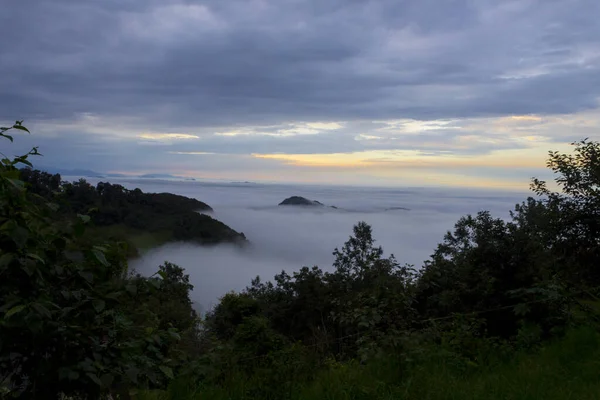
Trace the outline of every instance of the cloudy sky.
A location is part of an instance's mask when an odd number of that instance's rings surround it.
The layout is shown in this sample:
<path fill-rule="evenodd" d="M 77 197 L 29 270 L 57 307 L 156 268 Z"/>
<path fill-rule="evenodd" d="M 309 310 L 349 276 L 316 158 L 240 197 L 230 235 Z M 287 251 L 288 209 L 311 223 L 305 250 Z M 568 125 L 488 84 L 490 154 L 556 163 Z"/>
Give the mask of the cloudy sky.
<path fill-rule="evenodd" d="M 532 175 L 543 176 L 547 150 L 568 150 L 568 142 L 586 137 L 600 139 L 600 23 L 600 3 L 596 0 L 199 0 L 2 0 L 0 8 L 0 121 L 5 124 L 23 118 L 33 135 L 20 137 L 15 145 L 2 144 L 2 151 L 15 153 L 36 144 L 44 155 L 37 165 L 92 169 L 103 172 L 140 173 L 167 172 L 199 178 L 383 185 L 443 185 L 524 188 Z"/>

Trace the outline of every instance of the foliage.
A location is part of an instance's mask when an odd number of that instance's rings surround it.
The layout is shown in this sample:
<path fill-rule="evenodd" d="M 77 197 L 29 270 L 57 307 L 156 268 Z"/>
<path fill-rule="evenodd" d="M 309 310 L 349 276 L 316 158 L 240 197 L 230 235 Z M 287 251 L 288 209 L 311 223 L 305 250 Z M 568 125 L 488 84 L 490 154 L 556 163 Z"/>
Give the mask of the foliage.
<path fill-rule="evenodd" d="M 574 154 L 564 154 L 550 151 L 547 165 L 556 175 L 555 181 L 561 191 L 555 193 L 549 189 L 546 182 L 534 178 L 531 186 L 533 191 L 544 198 L 542 203 L 546 209 L 545 217 L 546 221 L 548 245 L 560 269 L 557 272 L 570 282 L 577 285 L 596 286 L 600 285 L 600 245 L 600 143 L 586 140 L 572 143 L 574 147 Z"/>
<path fill-rule="evenodd" d="M 208 205 L 200 201 L 182 196 L 168 193 L 144 193 L 140 189 L 128 190 L 121 185 L 100 182 L 94 187 L 84 179 L 73 182 L 62 182 L 59 174 L 54 175 L 30 168 L 21 168 L 20 173 L 21 179 L 27 184 L 28 192 L 59 205 L 58 216 L 73 216 L 79 213 L 90 215 L 92 227 L 86 237 L 90 243 L 99 239 L 127 241 L 132 250 L 129 255 L 136 254 L 134 243 L 129 239 L 133 232 L 149 232 L 161 237 L 165 241 L 176 240 L 198 242 L 204 244 L 213 244 L 223 242 L 244 242 L 245 237 L 219 221 L 197 211 L 213 211 Z M 111 231 L 112 235 L 102 238 L 102 233 L 110 232 L 105 228 L 121 226 L 125 229 Z"/>
<path fill-rule="evenodd" d="M 175 266 L 166 263 L 159 272 L 161 278 L 126 278 L 127 264 L 123 247 L 118 243 L 86 245 L 81 240 L 90 217 L 81 213 L 64 223 L 57 223 L 58 204 L 42 201 L 27 190 L 27 185 L 20 178 L 19 164 L 32 165 L 28 157 L 39 154 L 35 148 L 27 154 L 11 160 L 4 158 L 0 167 L 0 300 L 0 388 L 4 397 L 57 398 L 60 394 L 95 397 L 117 388 L 162 386 L 172 375 L 172 368 L 178 361 L 168 357 L 169 349 L 179 341 L 178 329 L 189 327 L 194 314 L 183 316 L 165 315 L 171 312 L 167 298 L 173 301 L 187 300 L 189 306 L 187 277 Z M 43 178 L 53 184 L 47 189 L 55 191 L 56 177 L 47 175 Z M 162 299 L 160 310 L 148 299 Z M 18 121 L 12 129 L 26 130 Z M 11 139 L 6 133 L 10 129 L 2 128 L 2 136 Z"/>
<path fill-rule="evenodd" d="M 454 232 L 448 232 L 430 260 L 425 263 L 418 281 L 418 306 L 421 312 L 431 317 L 438 317 L 455 313 L 476 313 L 484 320 L 487 333 L 494 336 L 508 337 L 515 335 L 521 323 L 519 312 L 523 315 L 526 310 L 535 309 L 535 313 L 529 313 L 528 318 L 531 322 L 542 323 L 549 319 L 553 320 L 552 326 L 559 323 L 559 316 L 568 317 L 568 310 L 549 301 L 544 301 L 539 297 L 526 296 L 529 288 L 537 288 L 541 290 L 552 283 L 545 277 L 549 274 L 548 265 L 544 262 L 548 257 L 536 238 L 529 235 L 527 226 L 492 218 L 488 212 L 481 212 L 475 217 L 469 216 L 462 218 L 457 222 Z M 536 299 L 541 301 L 535 305 L 522 304 Z M 559 303 L 567 303 L 567 298 L 555 299 Z"/>
<path fill-rule="evenodd" d="M 341 250 L 335 249 L 334 272 L 324 272 L 318 267 L 304 267 L 290 275 L 284 272 L 275 276 L 275 282 L 262 283 L 258 276 L 243 294 L 228 294 L 207 318 L 207 327 L 222 340 L 227 340 L 227 335 L 223 336 L 223 326 L 227 325 L 230 332 L 242 321 L 238 316 L 242 313 L 239 302 L 244 299 L 245 313 L 251 315 L 264 315 L 274 330 L 294 341 L 299 341 L 315 347 L 323 354 L 332 352 L 340 357 L 353 356 L 358 348 L 362 348 L 366 357 L 367 348 L 384 336 L 390 338 L 392 332 L 398 332 L 410 325 L 414 316 L 412 283 L 413 275 L 410 267 L 399 265 L 393 256 L 383 259 L 383 249 L 375 246 L 370 226 L 362 221 L 354 229 L 354 233 Z M 232 304 L 234 298 L 238 303 Z"/>
<path fill-rule="evenodd" d="M 351 370 L 359 365 L 370 365 L 382 359 L 395 360 L 395 368 L 401 371 L 434 349 L 446 362 L 463 372 L 490 362 L 494 353 L 510 360 L 516 351 L 529 351 L 543 346 L 546 340 L 560 336 L 574 324 L 594 320 L 590 309 L 582 306 L 582 289 L 593 298 L 597 284 L 596 280 L 598 239 L 598 164 L 599 144 L 585 141 L 575 145 L 575 156 L 550 153 L 549 165 L 558 175 L 557 182 L 563 193 L 551 193 L 544 182 L 533 180 L 533 187 L 539 198 L 531 197 L 514 207 L 509 220 L 495 218 L 488 212 L 465 216 L 447 233 L 430 258 L 418 272 L 397 262 L 394 256 L 384 258 L 382 248 L 375 245 L 371 227 L 363 221 L 355 225 L 353 234 L 341 249 L 336 249 L 332 272 L 306 267 L 290 274 L 282 270 L 270 283 L 257 277 L 244 292 L 227 294 L 207 317 L 204 334 L 212 338 L 212 348 L 226 346 L 262 359 L 278 352 L 279 348 L 257 350 L 257 342 L 268 343 L 264 332 L 277 333 L 290 342 L 299 343 L 313 355 L 320 368 L 331 372 L 328 360 L 335 359 Z M 242 370 L 236 379 L 250 384 L 256 377 L 255 370 Z M 239 342 L 238 331 L 247 332 L 248 325 L 264 329 Z M 204 383 L 216 382 L 206 377 Z"/>
<path fill-rule="evenodd" d="M 341 363 L 333 361 L 310 377 L 299 375 L 290 382 L 291 388 L 284 392 L 280 392 L 278 399 L 302 400 L 323 399 L 341 400 L 358 399 L 420 400 L 424 399 L 441 400 L 452 399 L 479 400 L 512 399 L 538 399 L 563 400 L 596 399 L 600 390 L 600 371 L 597 367 L 597 360 L 600 355 L 600 336 L 595 328 L 584 327 L 570 330 L 564 338 L 551 341 L 535 352 L 525 351 L 513 352 L 509 358 L 497 357 L 495 350 L 490 350 L 482 362 L 474 363 L 463 359 L 451 349 L 439 345 L 423 347 L 421 355 L 410 364 L 391 353 L 363 364 L 355 361 Z M 162 400 L 221 399 L 263 399 L 262 394 L 250 390 L 258 384 L 255 378 L 235 371 L 230 381 L 222 385 L 197 383 L 184 380 L 174 381 L 167 390 L 141 393 L 140 400 L 158 399 Z"/>

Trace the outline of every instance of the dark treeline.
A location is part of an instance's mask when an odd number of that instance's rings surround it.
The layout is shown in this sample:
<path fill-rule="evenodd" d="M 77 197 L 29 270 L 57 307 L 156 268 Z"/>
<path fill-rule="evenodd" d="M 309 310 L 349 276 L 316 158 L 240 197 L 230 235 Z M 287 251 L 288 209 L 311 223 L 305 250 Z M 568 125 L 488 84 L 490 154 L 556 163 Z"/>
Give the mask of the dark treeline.
<path fill-rule="evenodd" d="M 205 318 L 199 318 L 191 307 L 189 277 L 176 265 L 164 263 L 154 278 L 127 275 L 126 258 L 118 243 L 89 243 L 82 232 L 89 214 L 95 223 L 124 223 L 132 211 L 150 209 L 159 220 L 172 211 L 157 199 L 179 200 L 189 211 L 198 204 L 167 195 L 149 195 L 105 183 L 93 188 L 82 181 L 66 185 L 54 176 L 15 167 L 20 163 L 30 163 L 27 156 L 3 162 L 1 175 L 0 266 L 0 380 L 4 394 L 34 398 L 56 398 L 60 394 L 97 398 L 109 393 L 144 398 L 243 398 L 247 399 L 340 398 L 472 398 L 450 397 L 450 376 L 461 382 L 529 352 L 544 358 L 556 339 L 571 343 L 576 327 L 591 326 L 592 332 L 583 336 L 592 347 L 574 344 L 576 357 L 597 354 L 597 312 L 600 281 L 600 214 L 600 143 L 585 140 L 574 144 L 574 154 L 549 153 L 548 167 L 556 173 L 557 192 L 535 178 L 532 182 L 533 196 L 515 207 L 508 222 L 484 212 L 459 219 L 423 266 L 402 265 L 394 256 L 384 257 L 367 222 L 359 222 L 347 242 L 336 251 L 332 273 L 312 266 L 290 273 L 283 271 L 268 282 L 256 277 L 243 292 L 226 294 Z M 582 390 L 600 379 L 596 368 L 578 377 Z M 53 215 L 64 207 L 75 215 L 68 224 L 57 224 Z M 58 205 L 32 200 L 30 190 L 48 200 L 64 194 L 65 204 Z M 519 388 L 521 394 L 526 397 L 532 382 Z M 553 376 L 543 386 L 550 389 L 557 379 Z M 574 380 L 565 375 L 565 385 Z M 105 209 L 104 214 L 88 208 Z M 564 398 L 556 389 L 552 395 Z M 468 394 L 479 390 L 470 386 Z"/>
<path fill-rule="evenodd" d="M 100 182 L 95 187 L 83 179 L 73 182 L 63 182 L 59 174 L 52 174 L 30 168 L 21 168 L 20 178 L 25 182 L 30 193 L 41 196 L 44 201 L 51 201 L 59 206 L 57 213 L 64 215 L 84 214 L 90 216 L 93 227 L 108 227 L 119 226 L 126 229 L 120 230 L 110 229 L 111 236 L 102 238 L 127 241 L 130 230 L 162 234 L 165 241 L 172 240 L 194 241 L 203 244 L 214 244 L 224 242 L 243 242 L 245 238 L 224 224 L 207 215 L 198 213 L 198 211 L 212 211 L 210 206 L 198 200 L 169 193 L 144 193 L 138 188 L 130 191 L 121 185 Z M 91 237 L 98 240 L 98 232 L 92 229 L 87 232 L 97 233 Z M 135 246 L 129 242 L 129 245 L 135 255 Z"/>

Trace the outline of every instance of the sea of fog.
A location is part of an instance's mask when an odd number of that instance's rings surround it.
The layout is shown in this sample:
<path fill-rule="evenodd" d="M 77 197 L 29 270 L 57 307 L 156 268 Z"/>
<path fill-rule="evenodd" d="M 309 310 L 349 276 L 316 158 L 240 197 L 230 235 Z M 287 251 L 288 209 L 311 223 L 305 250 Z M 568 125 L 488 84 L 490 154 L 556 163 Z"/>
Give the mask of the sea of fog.
<path fill-rule="evenodd" d="M 165 260 L 184 267 L 194 287 L 192 298 L 200 310 L 207 310 L 227 291 L 244 289 L 257 274 L 266 281 L 283 270 L 291 272 L 303 266 L 317 265 L 326 270 L 331 269 L 334 248 L 342 246 L 352 232 L 353 224 L 364 220 L 372 226 L 375 238 L 387 254 L 393 253 L 400 262 L 412 264 L 418 267 L 431 255 L 435 247 L 461 216 L 487 209 L 495 216 L 505 218 L 516 203 L 525 199 L 528 193 L 500 192 L 465 189 L 433 188 L 372 188 L 241 183 L 214 183 L 191 181 L 137 179 L 87 179 L 92 185 L 102 180 L 118 183 L 130 189 L 138 187 L 146 192 L 168 192 L 195 198 L 208 204 L 215 210 L 211 215 L 238 231 L 243 232 L 252 244 L 249 248 L 239 249 L 229 245 L 206 247 L 181 243 L 173 243 L 148 251 L 140 258 L 130 263 L 132 268 L 145 275 L 154 273 Z M 293 194 L 339 208 L 317 208 L 277 207 L 278 203 Z M 409 210 L 388 210 L 401 207 Z"/>

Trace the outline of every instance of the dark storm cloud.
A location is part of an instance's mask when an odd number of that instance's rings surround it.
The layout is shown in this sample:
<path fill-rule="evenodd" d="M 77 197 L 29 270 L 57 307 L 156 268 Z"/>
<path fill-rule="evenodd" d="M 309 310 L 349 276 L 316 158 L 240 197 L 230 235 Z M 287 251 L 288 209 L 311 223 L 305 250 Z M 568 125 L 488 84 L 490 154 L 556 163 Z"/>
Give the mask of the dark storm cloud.
<path fill-rule="evenodd" d="M 127 116 L 159 129 L 171 126 L 223 126 L 279 123 L 292 120 L 312 121 L 405 118 L 428 119 L 502 115 L 518 113 L 569 113 L 595 107 L 600 88 L 599 51 L 600 26 L 596 22 L 600 4 L 593 0 L 553 1 L 430 1 L 315 1 L 126 1 L 4 0 L 0 17 L 4 33 L 0 45 L 0 96 L 2 103 L 0 118 L 67 119 L 84 112 L 109 118 Z"/>

